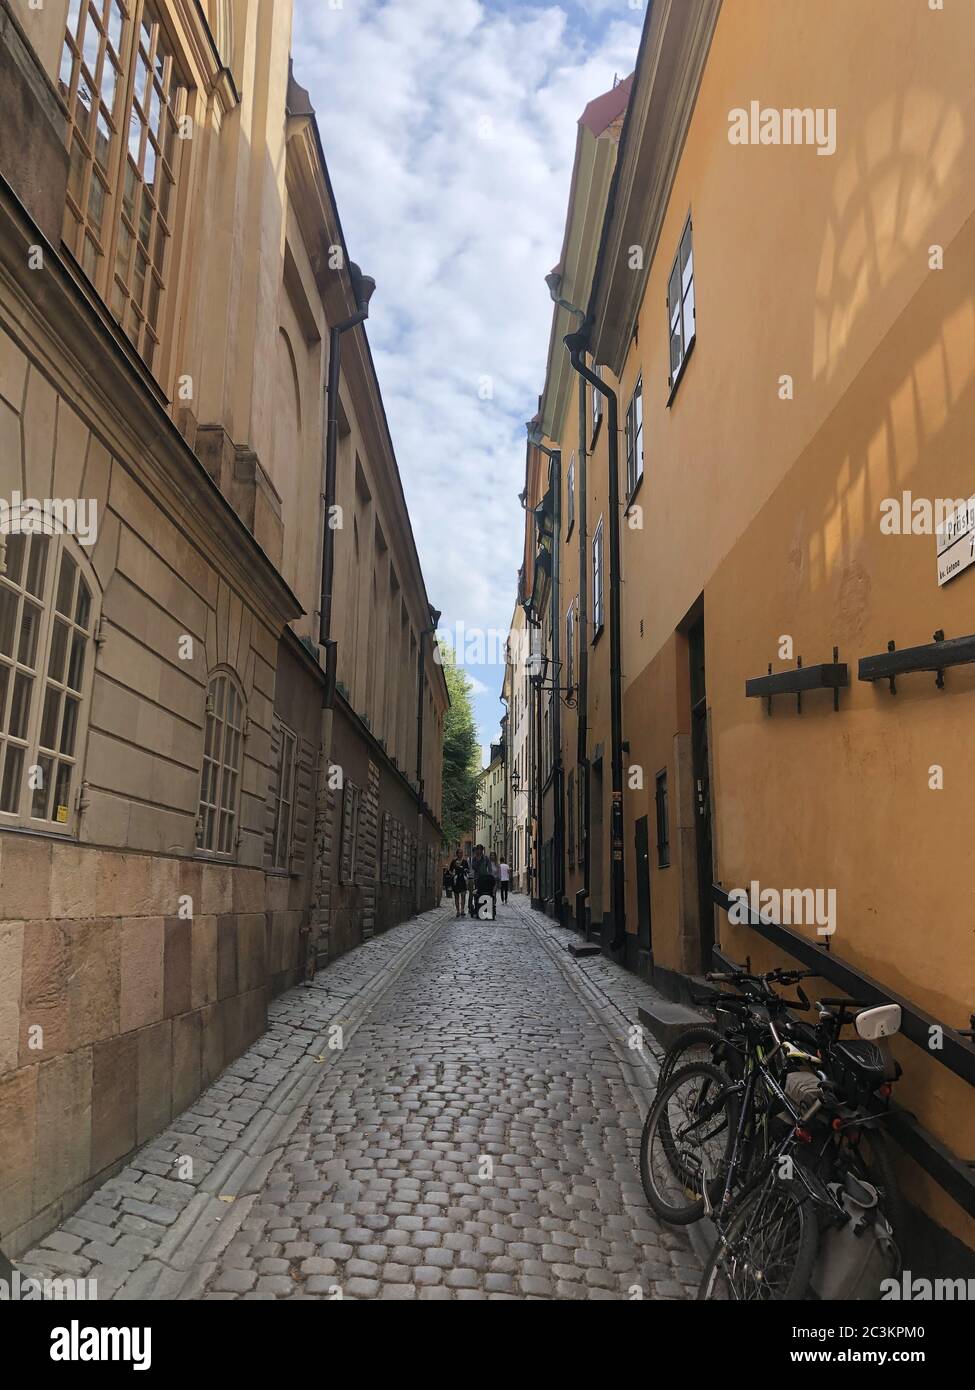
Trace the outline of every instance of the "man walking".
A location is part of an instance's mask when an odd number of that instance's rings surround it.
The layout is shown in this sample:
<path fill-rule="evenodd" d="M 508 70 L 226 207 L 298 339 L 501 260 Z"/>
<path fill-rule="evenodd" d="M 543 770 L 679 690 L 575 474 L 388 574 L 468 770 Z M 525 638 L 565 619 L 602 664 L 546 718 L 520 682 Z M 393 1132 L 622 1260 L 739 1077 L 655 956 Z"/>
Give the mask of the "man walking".
<path fill-rule="evenodd" d="M 510 867 L 503 859 L 498 867 L 498 878 L 502 903 L 507 903 L 510 880 Z"/>

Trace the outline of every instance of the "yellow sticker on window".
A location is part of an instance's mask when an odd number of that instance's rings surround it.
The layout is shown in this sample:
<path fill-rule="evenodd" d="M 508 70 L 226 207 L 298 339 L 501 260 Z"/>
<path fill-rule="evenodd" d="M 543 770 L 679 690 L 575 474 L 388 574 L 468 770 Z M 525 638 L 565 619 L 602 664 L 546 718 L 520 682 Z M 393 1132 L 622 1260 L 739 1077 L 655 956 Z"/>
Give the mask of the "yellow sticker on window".
<path fill-rule="evenodd" d="M 65 805 L 58 805 L 56 812 L 56 821 L 59 823 L 66 823 L 68 816 L 68 807 Z"/>

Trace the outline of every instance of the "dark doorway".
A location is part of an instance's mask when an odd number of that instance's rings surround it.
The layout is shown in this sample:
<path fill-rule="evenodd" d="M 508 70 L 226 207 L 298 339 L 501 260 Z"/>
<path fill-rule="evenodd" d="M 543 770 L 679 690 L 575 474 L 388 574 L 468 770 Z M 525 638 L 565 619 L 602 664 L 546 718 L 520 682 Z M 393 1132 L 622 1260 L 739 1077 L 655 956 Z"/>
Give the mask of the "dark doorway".
<path fill-rule="evenodd" d="M 603 829 L 603 765 L 601 757 L 592 764 L 590 778 L 590 832 L 589 839 L 590 861 L 590 925 L 592 930 L 601 932 L 604 912 L 603 893 L 604 844 Z"/>
<path fill-rule="evenodd" d="M 711 956 L 714 943 L 714 910 L 712 896 L 713 867 L 705 656 L 705 635 L 704 618 L 700 617 L 688 631 L 690 680 L 696 847 L 699 917 L 700 969 L 711 969 Z"/>
<path fill-rule="evenodd" d="M 635 829 L 636 874 L 638 928 L 638 952 L 652 952 L 650 877 L 649 842 L 649 825 L 647 815 L 636 820 Z"/>

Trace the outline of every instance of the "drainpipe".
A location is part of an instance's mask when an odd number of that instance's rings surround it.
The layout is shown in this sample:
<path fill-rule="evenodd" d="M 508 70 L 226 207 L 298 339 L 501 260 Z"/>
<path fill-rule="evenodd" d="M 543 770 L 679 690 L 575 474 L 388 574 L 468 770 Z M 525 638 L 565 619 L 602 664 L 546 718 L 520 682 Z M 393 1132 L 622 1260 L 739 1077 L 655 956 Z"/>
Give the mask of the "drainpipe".
<path fill-rule="evenodd" d="M 323 532 L 319 644 L 326 649 L 326 686 L 323 704 L 330 708 L 334 701 L 336 673 L 336 644 L 331 632 L 335 535 L 331 523 L 336 496 L 336 480 L 339 394 L 342 335 L 368 319 L 370 301 L 376 289 L 376 280 L 363 275 L 356 264 L 350 262 L 349 271 L 358 311 L 349 318 L 331 327 L 329 331 L 329 355 L 327 385 L 327 421 L 326 426 L 324 518 Z"/>
<path fill-rule="evenodd" d="M 417 843 L 418 856 L 422 844 L 424 796 L 423 757 L 423 719 L 425 684 L 425 648 L 424 639 L 436 633 L 441 613 L 431 607 L 429 611 L 434 624 L 422 630 L 419 637 L 417 711 L 417 742 L 416 767 L 418 818 Z M 421 892 L 420 885 L 419 856 L 415 875 L 414 906 L 416 914 L 421 910 L 420 904 Z"/>
<path fill-rule="evenodd" d="M 529 890 L 531 906 L 536 909 L 541 909 L 543 905 L 540 894 L 541 850 L 541 695 L 539 683 L 529 674 L 529 686 L 531 701 L 531 709 L 529 717 L 529 731 L 531 740 L 530 759 L 534 774 L 535 806 L 535 827 L 533 859 L 529 874 Z M 525 611 L 529 644 L 529 660 L 531 656 L 531 628 L 540 629 L 541 623 L 534 615 L 529 601 L 523 601 L 522 606 Z M 526 800 L 530 811 L 532 801 L 530 790 L 526 788 Z"/>
<path fill-rule="evenodd" d="M 564 338 L 574 370 L 605 398 L 607 405 L 606 425 L 608 438 L 609 582 L 612 779 L 611 847 L 611 913 L 614 925 L 613 950 L 619 952 L 625 947 L 625 868 L 623 854 L 623 777 L 620 592 L 620 532 L 618 406 L 617 394 L 585 365 L 584 356 L 589 344 L 591 320 L 587 320 L 582 329 Z"/>
<path fill-rule="evenodd" d="M 583 896 L 576 908 L 577 925 L 581 910 L 586 940 L 591 936 L 585 917 L 590 891 L 590 823 L 588 739 L 588 570 L 587 503 L 587 396 L 585 379 L 579 378 L 579 439 L 577 456 L 578 476 L 577 501 L 577 524 L 579 528 L 579 668 L 577 703 L 577 773 L 583 780 L 583 814 L 579 832 L 583 841 Z"/>

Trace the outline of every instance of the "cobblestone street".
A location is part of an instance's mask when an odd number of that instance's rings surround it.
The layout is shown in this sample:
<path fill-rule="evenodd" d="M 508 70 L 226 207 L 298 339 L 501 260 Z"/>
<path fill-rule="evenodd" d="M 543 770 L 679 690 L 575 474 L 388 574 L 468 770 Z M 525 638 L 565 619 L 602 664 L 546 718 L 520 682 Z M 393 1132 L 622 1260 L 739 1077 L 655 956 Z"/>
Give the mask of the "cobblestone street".
<path fill-rule="evenodd" d="M 601 957 L 577 963 L 563 949 L 569 936 L 518 898 L 499 908 L 496 923 L 455 920 L 452 908 L 438 908 L 360 947 L 271 1005 L 268 1031 L 186 1112 L 19 1263 L 24 1275 L 93 1277 L 100 1298 L 350 1298 L 386 1300 L 688 1298 L 695 1293 L 700 1265 L 683 1232 L 662 1229 L 647 1208 L 638 1173 L 638 1138 L 653 1074 L 653 1057 L 627 1049 L 627 1032 L 649 987 Z"/>

